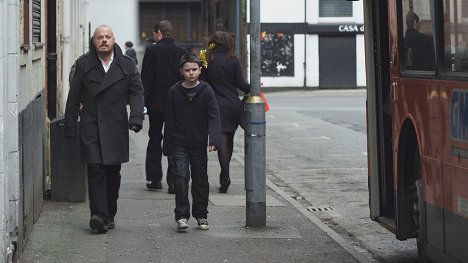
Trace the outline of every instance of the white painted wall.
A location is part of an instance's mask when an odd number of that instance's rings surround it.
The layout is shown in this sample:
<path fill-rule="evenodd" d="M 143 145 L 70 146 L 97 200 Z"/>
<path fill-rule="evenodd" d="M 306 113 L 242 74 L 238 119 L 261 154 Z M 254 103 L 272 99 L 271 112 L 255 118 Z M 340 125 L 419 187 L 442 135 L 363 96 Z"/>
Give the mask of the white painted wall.
<path fill-rule="evenodd" d="M 307 83 L 307 87 L 318 87 L 319 85 L 319 36 L 317 35 L 307 35 L 307 52 L 306 57 Z"/>
<path fill-rule="evenodd" d="M 7 209 L 8 205 L 7 196 L 7 177 L 6 170 L 7 166 L 6 163 L 7 161 L 6 156 L 7 152 L 5 150 L 5 130 L 6 98 L 6 78 L 7 74 L 6 69 L 6 61 L 7 53 L 6 49 L 7 41 L 6 35 L 7 13 L 7 7 L 6 2 L 2 1 L 0 4 L 0 240 L 1 258 L 4 263 L 7 260 L 6 255 L 6 245 L 8 242 L 6 228 Z"/>
<path fill-rule="evenodd" d="M 138 23 L 139 19 L 138 8 L 138 0 L 90 0 L 88 10 L 88 19 L 91 24 L 91 35 L 96 27 L 102 24 L 106 24 L 112 28 L 116 39 L 116 43 L 123 49 L 124 47 L 124 43 L 129 40 L 135 43 L 139 41 L 139 27 Z M 136 45 L 134 49 L 139 49 Z"/>
<path fill-rule="evenodd" d="M 26 52 L 20 50 L 22 29 L 20 13 L 22 7 L 19 0 L 0 0 L 0 261 L 5 262 L 10 262 L 13 252 L 13 248 L 10 233 L 15 231 L 21 221 L 19 207 L 21 198 L 19 189 L 20 184 L 19 131 L 19 114 L 30 102 L 34 100 L 36 95 L 45 88 L 46 62 L 46 46 L 38 47 L 29 42 L 31 49 Z M 61 37 L 57 41 L 57 52 L 61 61 L 66 63 L 64 67 L 71 66 L 70 62 L 85 51 L 84 43 L 84 37 L 87 33 L 87 22 L 85 18 L 85 7 L 88 0 L 59 0 L 56 9 L 63 13 L 57 13 L 57 35 Z M 46 21 L 42 20 L 42 42 L 46 42 Z M 46 10 L 46 1 L 42 1 L 42 10 Z M 64 75 L 67 76 L 65 83 L 68 83 L 68 69 Z M 59 93 L 65 87 L 57 86 Z M 63 21 L 68 31 L 64 33 Z M 61 83 L 60 77 L 57 82 Z"/>
<path fill-rule="evenodd" d="M 261 9 L 260 14 L 260 19 L 262 23 L 276 23 L 280 21 L 283 23 L 291 23 L 304 22 L 305 12 L 304 14 L 305 6 L 305 0 L 288 0 L 285 4 L 285 0 L 260 0 Z M 312 2 L 318 2 L 317 0 Z M 248 19 L 250 16 L 248 14 Z M 310 0 L 307 2 L 311 2 Z"/>
<path fill-rule="evenodd" d="M 360 87 L 365 87 L 366 85 L 366 77 L 365 56 L 365 46 L 364 35 L 359 33 L 356 37 L 356 78 L 357 86 Z"/>
<path fill-rule="evenodd" d="M 19 1 L 0 1 L 0 243 L 1 259 L 6 262 L 11 259 L 13 252 L 13 247 L 9 235 L 10 231 L 13 231 L 18 221 L 19 180 L 18 137 L 18 77 L 19 31 Z"/>
<path fill-rule="evenodd" d="M 62 75 L 62 88 L 58 87 L 58 94 L 62 95 L 59 101 L 59 115 L 64 113 L 69 90 L 69 74 L 72 66 L 77 58 L 87 52 L 89 45 L 89 38 L 87 14 L 87 9 L 91 2 L 95 0 L 62 0 L 62 7 L 58 9 L 62 12 L 56 15 L 61 22 L 57 24 L 58 30 L 62 36 L 62 41 L 61 45 L 63 53 L 61 58 L 62 62 L 62 67 L 61 71 Z M 113 13 L 111 12 L 101 12 L 104 14 Z"/>

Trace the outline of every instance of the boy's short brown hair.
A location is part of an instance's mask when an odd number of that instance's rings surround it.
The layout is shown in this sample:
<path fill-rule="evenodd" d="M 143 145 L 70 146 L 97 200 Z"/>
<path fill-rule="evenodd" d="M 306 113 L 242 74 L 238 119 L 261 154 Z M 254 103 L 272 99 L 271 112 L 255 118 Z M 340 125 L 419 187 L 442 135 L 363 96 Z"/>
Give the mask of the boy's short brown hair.
<path fill-rule="evenodd" d="M 197 55 L 190 53 L 186 53 L 188 54 L 185 54 L 181 57 L 179 65 L 181 69 L 187 63 L 197 63 L 200 68 L 202 66 L 201 61 Z"/>

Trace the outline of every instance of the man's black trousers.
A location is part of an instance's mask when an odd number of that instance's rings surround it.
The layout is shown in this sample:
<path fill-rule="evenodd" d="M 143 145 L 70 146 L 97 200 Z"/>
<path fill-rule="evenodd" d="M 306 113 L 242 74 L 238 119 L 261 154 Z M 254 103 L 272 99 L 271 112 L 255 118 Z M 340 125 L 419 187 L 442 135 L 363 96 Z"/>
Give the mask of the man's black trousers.
<path fill-rule="evenodd" d="M 119 196 L 119 192 L 121 181 L 121 174 L 120 176 L 121 165 L 87 164 L 88 180 L 88 187 L 91 215 L 100 215 L 104 220 L 113 221 L 117 211 L 117 200 Z"/>
<path fill-rule="evenodd" d="M 161 144 L 163 137 L 162 131 L 165 119 L 164 112 L 162 111 L 152 111 L 148 111 L 149 119 L 149 140 L 147 148 L 145 165 L 146 171 L 146 177 L 147 181 L 157 182 L 161 182 L 163 176 L 161 160 L 162 158 L 162 148 Z M 171 169 L 171 165 L 168 161 L 168 167 L 166 175 L 166 181 L 169 186 L 173 186 L 173 178 L 170 171 Z"/>

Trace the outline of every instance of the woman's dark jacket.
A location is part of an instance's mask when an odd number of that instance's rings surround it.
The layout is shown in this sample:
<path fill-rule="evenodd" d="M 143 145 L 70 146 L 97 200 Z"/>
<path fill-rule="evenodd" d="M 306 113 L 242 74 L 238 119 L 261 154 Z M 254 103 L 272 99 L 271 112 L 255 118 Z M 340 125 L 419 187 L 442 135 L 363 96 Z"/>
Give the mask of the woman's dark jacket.
<path fill-rule="evenodd" d="M 214 146 L 218 148 L 220 144 L 220 120 L 218 104 L 214 92 L 208 83 L 202 81 L 195 87 L 191 89 L 184 88 L 181 84 L 182 80 L 170 88 L 166 102 L 163 150 L 164 155 L 171 156 L 172 154 L 173 145 L 189 147 L 199 147 Z M 191 97 L 188 93 L 192 93 Z"/>
<path fill-rule="evenodd" d="M 241 90 L 246 93 L 250 93 L 250 86 L 243 77 L 240 62 L 238 58 L 228 58 L 226 49 L 220 45 L 214 48 L 214 59 L 208 62 L 208 68 L 203 68 L 202 75 L 202 79 L 209 83 L 216 95 L 219 105 L 221 120 L 221 132 L 228 132 L 235 131 L 240 123 L 242 104 L 239 99 L 237 89 Z"/>
<path fill-rule="evenodd" d="M 65 135 L 69 137 L 78 136 L 78 119 L 80 104 L 83 103 L 79 126 L 81 141 L 81 153 L 82 161 L 88 163 L 103 164 L 107 165 L 124 163 L 129 161 L 129 125 L 137 125 L 142 127 L 144 102 L 143 89 L 137 67 L 132 59 L 124 55 L 118 45 L 114 43 L 114 59 L 107 73 L 104 70 L 93 45 L 89 45 L 91 50 L 76 61 L 75 68 L 66 105 L 65 120 Z M 130 106 L 130 117 L 127 112 L 127 102 Z"/>
<path fill-rule="evenodd" d="M 146 49 L 142 63 L 142 72 L 141 76 L 144 89 L 145 99 L 145 106 L 152 111 L 164 111 L 166 98 L 170 87 L 183 79 L 180 73 L 180 68 L 179 64 L 182 56 L 188 52 L 176 44 L 174 39 L 172 38 L 165 37 L 156 44 L 151 45 Z"/>

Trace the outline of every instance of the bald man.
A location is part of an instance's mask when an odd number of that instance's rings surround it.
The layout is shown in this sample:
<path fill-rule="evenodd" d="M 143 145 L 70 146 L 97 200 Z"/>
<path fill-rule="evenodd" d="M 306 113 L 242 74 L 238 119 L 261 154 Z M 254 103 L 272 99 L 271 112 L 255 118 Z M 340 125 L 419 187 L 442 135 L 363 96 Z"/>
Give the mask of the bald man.
<path fill-rule="evenodd" d="M 144 101 L 143 89 L 138 70 L 133 60 L 123 54 L 121 48 L 115 43 L 115 39 L 112 29 L 106 25 L 96 27 L 92 38 L 89 52 L 82 56 L 76 61 L 75 72 L 71 80 L 70 89 L 66 105 L 65 120 L 65 131 L 66 137 L 80 136 L 81 142 L 81 160 L 87 164 L 88 187 L 91 217 L 89 224 L 92 230 L 102 234 L 115 227 L 115 218 L 121 178 L 120 174 L 121 164 L 129 161 L 129 129 L 138 132 L 142 129 Z M 80 102 L 83 106 L 78 126 L 78 119 Z M 127 104 L 130 104 L 130 114 L 127 113 Z"/>

